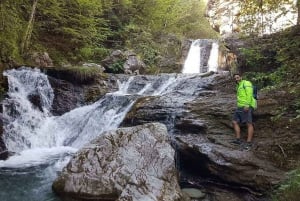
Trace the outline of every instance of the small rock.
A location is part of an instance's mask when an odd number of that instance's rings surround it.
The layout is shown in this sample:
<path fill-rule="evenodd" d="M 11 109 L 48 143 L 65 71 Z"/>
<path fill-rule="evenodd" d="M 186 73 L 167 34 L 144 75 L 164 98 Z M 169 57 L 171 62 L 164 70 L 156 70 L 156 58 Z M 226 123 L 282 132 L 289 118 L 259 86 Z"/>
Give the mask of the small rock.
<path fill-rule="evenodd" d="M 206 194 L 201 191 L 201 190 L 194 188 L 184 188 L 181 190 L 190 196 L 190 198 L 194 198 L 201 199 L 205 198 Z"/>

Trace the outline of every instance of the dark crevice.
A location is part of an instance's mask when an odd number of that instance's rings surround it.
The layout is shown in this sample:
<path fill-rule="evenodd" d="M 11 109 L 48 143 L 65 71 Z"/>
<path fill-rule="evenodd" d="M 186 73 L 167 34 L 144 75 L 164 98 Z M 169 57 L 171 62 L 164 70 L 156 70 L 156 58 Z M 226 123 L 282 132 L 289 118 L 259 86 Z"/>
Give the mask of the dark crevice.
<path fill-rule="evenodd" d="M 241 184 L 225 181 L 217 176 L 211 173 L 208 166 L 211 163 L 208 157 L 196 151 L 192 148 L 178 149 L 178 146 L 176 150 L 176 155 L 177 167 L 180 173 L 180 178 L 179 180 L 181 188 L 195 188 L 204 189 L 209 195 L 210 191 L 213 194 L 214 189 L 222 189 L 226 191 L 231 192 L 235 194 L 240 197 L 242 196 L 243 200 L 250 201 L 262 201 L 266 199 L 264 194 L 247 186 L 242 186 Z"/>

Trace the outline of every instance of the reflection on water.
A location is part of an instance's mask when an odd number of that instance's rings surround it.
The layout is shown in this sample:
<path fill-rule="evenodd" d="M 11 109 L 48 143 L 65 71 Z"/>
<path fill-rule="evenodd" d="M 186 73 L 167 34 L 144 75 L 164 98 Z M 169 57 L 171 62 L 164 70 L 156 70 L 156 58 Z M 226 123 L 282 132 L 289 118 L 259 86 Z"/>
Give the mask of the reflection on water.
<path fill-rule="evenodd" d="M 24 169 L 18 168 L 19 169 L 11 168 L 0 168 L 0 188 L 1 189 L 0 196 L 0 201 L 62 201 L 54 195 L 50 189 L 53 182 L 57 174 L 57 164 L 49 164 L 47 165 L 43 165 L 36 167 L 22 168 Z"/>

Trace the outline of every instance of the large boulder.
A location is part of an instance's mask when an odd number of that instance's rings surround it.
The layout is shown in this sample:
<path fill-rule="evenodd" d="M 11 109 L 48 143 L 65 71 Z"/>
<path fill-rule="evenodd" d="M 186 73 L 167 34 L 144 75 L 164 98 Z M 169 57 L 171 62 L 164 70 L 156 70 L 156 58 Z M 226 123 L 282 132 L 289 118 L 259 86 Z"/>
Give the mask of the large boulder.
<path fill-rule="evenodd" d="M 192 135 L 185 136 L 177 136 L 177 141 L 184 168 L 190 168 L 187 166 L 194 166 L 202 170 L 205 169 L 211 177 L 215 177 L 232 184 L 232 186 L 241 186 L 260 192 L 264 192 L 268 190 L 272 187 L 280 183 L 285 177 L 284 171 L 277 168 L 270 162 L 266 160 L 258 158 L 255 154 L 255 152 L 249 152 L 237 149 L 232 149 L 233 147 L 226 143 L 226 141 L 221 145 L 210 141 L 206 136 Z M 201 164 L 192 158 L 202 158 Z"/>
<path fill-rule="evenodd" d="M 169 201 L 180 201 L 185 199 L 179 187 L 176 169 L 174 159 L 174 150 L 172 149 L 166 127 L 162 124 L 158 123 L 151 123 L 135 127 L 121 128 L 115 131 L 110 131 L 103 134 L 86 146 L 80 150 L 63 170 L 61 174 L 53 183 L 53 190 L 62 197 L 66 199 L 70 197 L 79 200 L 113 200 L 126 201 L 124 200 L 139 201 L 143 200 L 152 201 L 160 200 Z"/>
<path fill-rule="evenodd" d="M 105 72 L 110 73 L 120 73 L 124 72 L 123 65 L 123 64 L 126 59 L 126 58 L 124 54 L 121 50 L 114 50 L 111 54 L 101 61 L 101 65 L 104 67 L 105 71 Z"/>
<path fill-rule="evenodd" d="M 119 73 L 134 74 L 138 74 L 142 73 L 142 75 L 145 71 L 146 66 L 144 62 L 140 59 L 138 57 L 135 52 L 129 51 L 124 52 L 120 50 L 115 50 L 107 57 L 103 60 L 101 62 L 104 68 L 105 68 L 105 72 L 110 73 Z"/>
<path fill-rule="evenodd" d="M 124 64 L 124 69 L 125 73 L 130 74 L 143 74 L 145 71 L 146 66 L 144 62 L 139 59 L 137 55 L 134 52 L 128 51 L 125 53 L 127 59 Z"/>
<path fill-rule="evenodd" d="M 44 67 L 51 67 L 53 66 L 53 62 L 48 53 L 46 52 L 41 53 L 39 52 L 35 52 L 34 54 L 33 52 L 32 59 L 35 66 Z"/>

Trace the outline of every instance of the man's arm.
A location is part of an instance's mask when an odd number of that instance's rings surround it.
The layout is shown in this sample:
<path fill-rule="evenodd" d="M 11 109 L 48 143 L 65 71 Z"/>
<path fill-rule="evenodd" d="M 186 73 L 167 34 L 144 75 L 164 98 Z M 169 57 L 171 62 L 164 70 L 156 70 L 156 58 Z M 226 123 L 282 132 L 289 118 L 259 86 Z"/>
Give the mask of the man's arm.
<path fill-rule="evenodd" d="M 244 91 L 245 89 L 246 99 L 245 97 L 246 105 L 248 105 L 244 107 L 246 107 L 245 109 L 249 108 L 251 105 L 252 100 L 253 96 L 253 88 L 252 83 L 248 81 L 244 81 L 243 85 Z"/>

